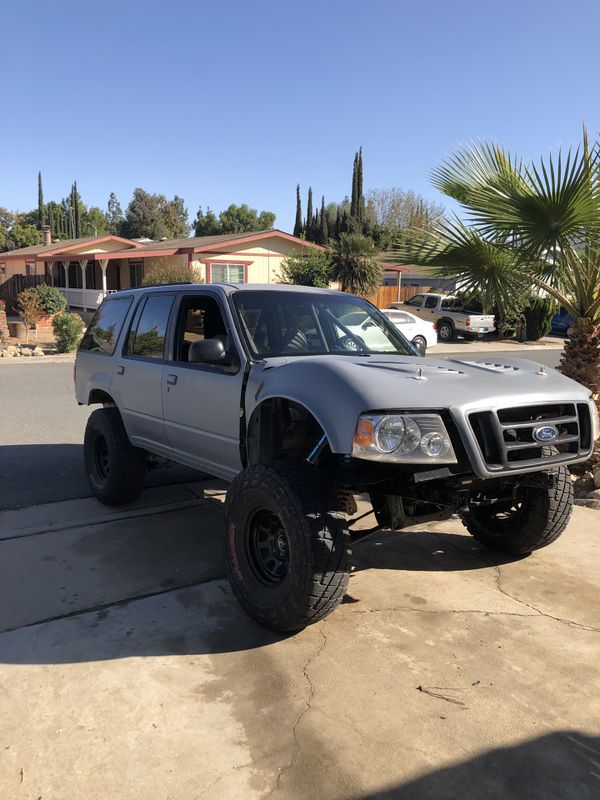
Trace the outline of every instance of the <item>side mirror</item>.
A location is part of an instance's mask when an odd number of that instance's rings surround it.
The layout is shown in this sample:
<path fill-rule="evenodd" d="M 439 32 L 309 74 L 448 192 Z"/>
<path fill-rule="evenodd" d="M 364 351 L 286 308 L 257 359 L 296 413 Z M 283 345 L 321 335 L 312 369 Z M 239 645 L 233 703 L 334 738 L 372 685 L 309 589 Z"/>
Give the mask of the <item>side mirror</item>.
<path fill-rule="evenodd" d="M 213 364 L 222 364 L 226 359 L 226 351 L 223 343 L 219 338 L 214 339 L 200 340 L 192 343 L 189 348 L 188 357 L 188 363 Z"/>
<path fill-rule="evenodd" d="M 416 344 L 413 344 L 413 346 L 419 355 L 419 356 L 423 357 L 426 355 L 427 345 L 425 341 L 418 340 Z"/>

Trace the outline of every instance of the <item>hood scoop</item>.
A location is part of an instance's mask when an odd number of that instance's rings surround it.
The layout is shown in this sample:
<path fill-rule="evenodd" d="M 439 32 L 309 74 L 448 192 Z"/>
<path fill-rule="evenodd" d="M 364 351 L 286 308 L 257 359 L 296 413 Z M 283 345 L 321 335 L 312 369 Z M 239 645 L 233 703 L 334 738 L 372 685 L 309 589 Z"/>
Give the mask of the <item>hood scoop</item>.
<path fill-rule="evenodd" d="M 512 365 L 489 361 L 472 361 L 462 360 L 459 362 L 467 366 L 485 370 L 490 372 L 499 373 L 507 373 L 520 371 L 520 367 Z"/>

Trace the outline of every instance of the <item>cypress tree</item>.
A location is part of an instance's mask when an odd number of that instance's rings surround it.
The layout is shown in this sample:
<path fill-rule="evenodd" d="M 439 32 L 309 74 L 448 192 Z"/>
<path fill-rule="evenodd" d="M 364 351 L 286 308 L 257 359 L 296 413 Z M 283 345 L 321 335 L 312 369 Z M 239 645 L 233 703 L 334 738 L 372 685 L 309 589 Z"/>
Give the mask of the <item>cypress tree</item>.
<path fill-rule="evenodd" d="M 313 242 L 313 233 L 314 235 L 313 227 L 314 225 L 313 208 L 312 187 L 309 187 L 308 193 L 307 208 L 307 213 L 305 230 L 306 234 L 306 239 Z"/>
<path fill-rule="evenodd" d="M 320 244 L 327 245 L 328 240 L 329 236 L 328 229 L 328 224 L 325 206 L 324 196 L 322 196 L 322 200 L 320 216 Z"/>
<path fill-rule="evenodd" d="M 300 186 L 298 182 L 296 192 L 296 214 L 294 227 L 293 231 L 293 235 L 297 237 L 301 237 L 303 230 L 301 205 Z"/>
<path fill-rule="evenodd" d="M 340 208 L 338 204 L 337 209 L 334 231 L 334 238 L 339 241 L 340 235 L 340 227 L 341 223 L 340 214 Z"/>
<path fill-rule="evenodd" d="M 344 209 L 340 225 L 340 234 L 349 232 L 349 220 L 348 215 L 346 210 Z"/>
<path fill-rule="evenodd" d="M 353 168 L 352 185 L 351 200 L 350 215 L 351 219 L 356 219 L 358 211 L 358 153 L 355 153 Z"/>
<path fill-rule="evenodd" d="M 75 223 L 75 238 L 79 239 L 81 236 L 81 227 L 80 210 L 78 194 L 76 180 L 73 185 L 73 200 Z"/>
<path fill-rule="evenodd" d="M 365 215 L 365 200 L 363 190 L 363 168 L 362 145 L 359 150 L 357 169 L 357 219 L 361 232 L 364 225 Z"/>
<path fill-rule="evenodd" d="M 43 192 L 41 172 L 38 172 L 38 227 L 40 231 L 45 224 L 45 212 Z"/>

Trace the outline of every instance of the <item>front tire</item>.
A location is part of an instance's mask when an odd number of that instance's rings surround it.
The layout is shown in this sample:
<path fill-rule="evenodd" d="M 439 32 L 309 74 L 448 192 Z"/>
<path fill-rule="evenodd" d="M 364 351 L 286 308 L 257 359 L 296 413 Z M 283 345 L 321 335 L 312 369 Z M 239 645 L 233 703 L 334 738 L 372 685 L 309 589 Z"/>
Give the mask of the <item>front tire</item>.
<path fill-rule="evenodd" d="M 119 411 L 116 407 L 107 407 L 94 411 L 89 417 L 86 428 L 84 442 L 84 461 L 89 484 L 94 495 L 105 505 L 115 505 L 127 503 L 138 497 L 143 487 L 146 468 L 146 452 L 131 445 L 123 424 Z"/>
<path fill-rule="evenodd" d="M 558 468 L 554 487 L 548 487 L 545 477 L 533 475 L 528 478 L 528 485 L 519 487 L 515 501 L 493 506 L 476 508 L 463 513 L 462 521 L 467 529 L 477 540 L 490 549 L 504 553 L 524 555 L 553 543 L 563 532 L 571 516 L 573 504 L 573 487 L 568 469 L 563 466 Z"/>
<path fill-rule="evenodd" d="M 229 578 L 234 593 L 247 613 L 262 625 L 280 632 L 297 631 L 324 618 L 341 602 L 348 586 L 350 566 L 350 537 L 343 514 L 334 510 L 336 503 L 333 487 L 325 486 L 308 465 L 275 462 L 269 465 L 254 465 L 242 471 L 230 486 L 224 508 L 226 556 Z"/>

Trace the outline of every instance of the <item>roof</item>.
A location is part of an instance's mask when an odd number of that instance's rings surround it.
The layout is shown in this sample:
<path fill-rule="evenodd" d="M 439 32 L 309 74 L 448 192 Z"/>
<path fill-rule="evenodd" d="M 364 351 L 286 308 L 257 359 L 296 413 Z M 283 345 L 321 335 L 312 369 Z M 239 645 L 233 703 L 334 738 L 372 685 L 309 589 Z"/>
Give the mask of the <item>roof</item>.
<path fill-rule="evenodd" d="M 41 244 L 0 253 L 0 258 L 21 258 L 29 256 L 39 256 L 55 254 L 65 252 L 72 249 L 77 249 L 86 244 L 97 244 L 108 241 L 112 241 L 130 245 L 132 249 L 141 250 L 141 245 L 137 242 L 118 236 L 111 234 L 97 235 L 99 236 L 84 237 L 77 239 L 60 240 L 49 244 Z"/>
<path fill-rule="evenodd" d="M 348 293 L 337 290 L 323 288 L 289 284 L 232 284 L 228 283 L 210 284 L 178 283 L 174 284 L 164 284 L 136 289 L 123 289 L 108 295 L 106 300 L 118 299 L 120 295 L 138 295 L 146 292 L 183 291 L 187 292 L 195 290 L 222 293 L 229 295 L 235 292 L 245 292 L 252 291 L 286 293 L 302 293 L 332 295 L 342 295 L 348 298 Z"/>
<path fill-rule="evenodd" d="M 269 229 L 261 231 L 242 232 L 200 237 L 189 237 L 157 241 L 149 240 L 141 242 L 113 235 L 107 235 L 65 240 L 46 245 L 37 245 L 0 254 L 0 259 L 33 257 L 37 260 L 44 260 L 44 256 L 55 257 L 72 249 L 79 249 L 84 245 L 98 244 L 109 240 L 122 243 L 126 247 L 113 251 L 89 253 L 89 257 L 97 259 L 103 257 L 114 259 L 129 257 L 134 252 L 137 258 L 152 255 L 161 255 L 210 251 L 219 249 L 230 243 L 247 243 L 273 237 L 283 239 L 305 247 L 324 250 L 322 246 L 299 238 L 278 229 Z M 87 256 L 85 251 L 76 255 Z"/>

